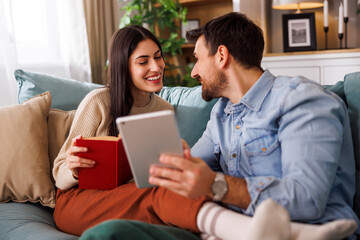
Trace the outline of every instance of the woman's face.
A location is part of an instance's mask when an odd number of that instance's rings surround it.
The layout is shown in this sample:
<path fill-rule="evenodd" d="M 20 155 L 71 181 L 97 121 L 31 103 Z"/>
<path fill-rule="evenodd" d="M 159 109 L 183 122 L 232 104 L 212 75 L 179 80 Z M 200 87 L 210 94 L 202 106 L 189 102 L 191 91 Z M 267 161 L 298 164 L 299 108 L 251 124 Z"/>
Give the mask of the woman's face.
<path fill-rule="evenodd" d="M 150 92 L 155 92 L 160 91 L 163 85 L 162 81 L 164 72 L 165 64 L 163 59 L 161 55 L 161 51 L 155 42 L 150 39 L 147 39 L 140 42 L 137 47 L 133 52 L 129 60 L 130 72 L 133 82 L 131 87 L 133 95 L 135 98 L 142 95 L 146 94 L 146 95 Z"/>

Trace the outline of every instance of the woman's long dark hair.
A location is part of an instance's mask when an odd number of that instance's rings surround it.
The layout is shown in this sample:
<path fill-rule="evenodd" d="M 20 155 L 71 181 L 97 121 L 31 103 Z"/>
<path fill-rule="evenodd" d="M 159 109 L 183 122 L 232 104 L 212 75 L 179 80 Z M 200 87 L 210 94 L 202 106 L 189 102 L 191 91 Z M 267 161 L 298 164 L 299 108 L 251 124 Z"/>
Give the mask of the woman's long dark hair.
<path fill-rule="evenodd" d="M 128 115 L 132 107 L 134 100 L 131 91 L 132 78 L 129 69 L 129 58 L 140 42 L 147 39 L 153 40 L 158 46 L 162 56 L 162 51 L 159 40 L 148 30 L 140 26 L 134 25 L 130 25 L 130 26 L 122 28 L 115 32 L 111 40 L 108 53 L 109 57 L 109 63 L 107 73 L 108 81 L 108 85 L 110 93 L 111 116 L 112 120 L 107 133 L 111 136 L 118 136 L 118 131 L 116 125 L 116 118 L 122 116 Z"/>

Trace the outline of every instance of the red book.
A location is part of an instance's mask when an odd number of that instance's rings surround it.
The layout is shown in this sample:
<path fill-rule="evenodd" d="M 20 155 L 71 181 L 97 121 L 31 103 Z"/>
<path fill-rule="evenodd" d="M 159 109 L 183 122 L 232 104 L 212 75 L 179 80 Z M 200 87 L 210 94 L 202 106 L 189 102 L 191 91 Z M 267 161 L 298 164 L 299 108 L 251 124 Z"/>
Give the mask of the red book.
<path fill-rule="evenodd" d="M 93 160 L 96 162 L 93 168 L 78 168 L 79 189 L 94 189 L 109 190 L 128 182 L 129 180 L 133 178 L 121 138 L 106 136 L 102 136 L 100 137 L 96 137 L 77 139 L 76 144 L 78 146 L 87 147 L 89 151 L 82 153 L 77 153 L 78 156 Z"/>

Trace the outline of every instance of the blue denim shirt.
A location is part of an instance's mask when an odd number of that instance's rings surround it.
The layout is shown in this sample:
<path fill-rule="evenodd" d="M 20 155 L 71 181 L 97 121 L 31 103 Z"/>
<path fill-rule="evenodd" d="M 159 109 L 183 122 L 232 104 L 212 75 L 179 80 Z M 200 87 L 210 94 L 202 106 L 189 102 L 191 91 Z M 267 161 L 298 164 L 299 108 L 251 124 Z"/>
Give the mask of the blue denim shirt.
<path fill-rule="evenodd" d="M 214 171 L 223 171 L 225 174 L 245 179 L 251 198 L 251 202 L 247 209 L 241 209 L 235 206 L 230 207 L 236 210 L 248 215 L 252 215 L 259 204 L 266 199 L 271 198 L 288 210 L 292 220 L 311 223 L 322 223 L 336 219 L 355 219 L 359 226 L 359 221 L 352 208 L 355 191 L 355 164 L 352 140 L 347 109 L 343 101 L 334 94 L 325 90 L 318 84 L 302 77 L 288 77 L 284 76 L 274 77 L 269 71 L 265 71 L 251 89 L 247 92 L 239 103 L 233 104 L 228 98 L 221 98 L 212 109 L 211 116 L 206 129 L 202 136 L 192 149 L 192 155 L 204 159 Z"/>

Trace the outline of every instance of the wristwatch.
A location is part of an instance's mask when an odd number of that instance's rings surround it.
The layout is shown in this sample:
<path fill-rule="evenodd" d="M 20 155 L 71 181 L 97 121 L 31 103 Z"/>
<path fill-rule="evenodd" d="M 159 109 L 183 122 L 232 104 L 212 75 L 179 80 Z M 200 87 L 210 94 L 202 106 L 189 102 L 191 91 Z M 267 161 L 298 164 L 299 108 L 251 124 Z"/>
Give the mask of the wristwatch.
<path fill-rule="evenodd" d="M 216 175 L 214 180 L 211 186 L 211 189 L 213 196 L 212 200 L 215 201 L 221 201 L 227 192 L 228 190 L 227 183 L 225 177 L 225 175 L 221 172 L 216 172 Z"/>

